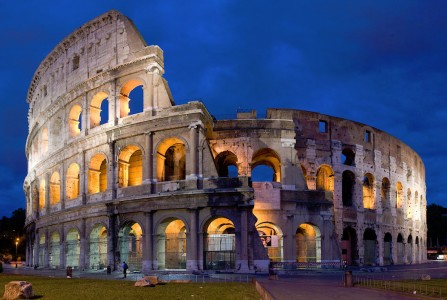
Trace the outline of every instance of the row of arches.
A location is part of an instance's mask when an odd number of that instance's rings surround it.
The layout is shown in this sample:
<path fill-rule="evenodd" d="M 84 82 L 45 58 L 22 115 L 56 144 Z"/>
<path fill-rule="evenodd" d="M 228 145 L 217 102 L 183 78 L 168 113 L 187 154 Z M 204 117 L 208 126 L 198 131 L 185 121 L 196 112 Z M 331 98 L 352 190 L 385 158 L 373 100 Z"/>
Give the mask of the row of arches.
<path fill-rule="evenodd" d="M 47 235 L 41 233 L 38 239 L 37 252 L 36 264 L 43 267 L 58 268 L 69 266 L 77 268 L 81 267 L 91 269 L 103 269 L 107 266 L 113 264 L 111 256 L 112 249 L 110 233 L 105 225 L 101 223 L 97 223 L 91 228 L 84 246 L 81 240 L 80 231 L 74 227 L 68 230 L 64 240 L 61 238 L 62 234 L 58 231 L 53 231 Z M 203 268 L 210 270 L 236 269 L 238 243 L 236 237 L 237 229 L 232 221 L 225 217 L 216 217 L 208 222 L 204 228 L 203 255 Z M 189 230 L 183 220 L 171 217 L 161 222 L 155 232 L 153 246 L 156 252 L 157 270 L 176 269 L 187 269 L 188 251 L 193 251 L 194 247 L 190 245 Z M 132 271 L 142 270 L 143 264 L 144 251 L 147 251 L 144 240 L 147 236 L 138 222 L 128 221 L 120 229 L 118 233 L 118 258 L 119 262 L 126 261 Z M 317 262 L 321 260 L 321 236 L 319 228 L 309 223 L 303 223 L 297 228 L 295 236 L 297 262 Z M 256 226 L 262 244 L 271 261 L 283 262 L 283 234 L 280 228 L 271 222 L 262 222 Z M 85 254 L 83 260 L 81 253 Z"/>
<path fill-rule="evenodd" d="M 109 94 L 104 91 L 100 91 L 90 98 L 88 109 L 84 111 L 82 101 L 76 101 L 70 108 L 67 115 L 67 122 L 68 136 L 72 138 L 80 135 L 83 130 L 83 123 L 90 129 L 106 124 L 112 120 L 111 118 L 114 114 L 108 113 L 116 106 L 109 103 Z M 144 94 L 143 92 L 145 83 L 141 80 L 137 79 L 132 79 L 123 84 L 120 90 L 119 95 L 119 118 L 123 118 L 135 114 L 143 112 L 144 102 Z M 44 126 L 40 131 L 33 139 L 31 150 L 31 155 L 34 161 L 38 160 L 42 156 L 48 153 L 49 147 L 49 134 L 48 127 Z M 85 123 L 83 120 L 85 112 L 87 114 Z"/>
<path fill-rule="evenodd" d="M 370 228 L 366 228 L 362 235 L 363 251 L 362 259 L 360 260 L 356 230 L 351 227 L 346 227 L 343 232 L 341 244 L 342 252 L 342 259 L 349 265 L 355 264 L 370 265 L 376 265 L 380 264 L 385 265 L 420 263 L 424 254 L 423 251 L 423 241 L 417 235 L 414 240 L 410 233 L 405 240 L 402 233 L 397 234 L 394 239 L 390 232 L 386 232 L 380 241 L 374 229 Z"/>

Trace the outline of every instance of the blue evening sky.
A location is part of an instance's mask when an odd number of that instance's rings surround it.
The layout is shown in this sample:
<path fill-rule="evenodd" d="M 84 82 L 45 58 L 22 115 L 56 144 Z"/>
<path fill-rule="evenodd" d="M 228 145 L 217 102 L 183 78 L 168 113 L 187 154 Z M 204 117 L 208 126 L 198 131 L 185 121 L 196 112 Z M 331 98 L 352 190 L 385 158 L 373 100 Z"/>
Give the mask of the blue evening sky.
<path fill-rule="evenodd" d="M 149 45 L 159 45 L 164 51 L 166 75 L 176 103 L 182 104 L 195 99 L 203 101 L 211 113 L 217 117 L 234 114 L 237 109 L 255 109 L 262 115 L 268 107 L 309 110 L 362 122 L 387 132 L 404 141 L 421 155 L 426 167 L 427 202 L 447 206 L 446 177 L 443 170 L 447 170 L 445 130 L 447 130 L 447 0 L 346 1 L 217 0 L 189 1 L 154 0 L 150 1 L 65 1 L 32 0 L 28 1 L 0 1 L 0 90 L 1 96 L 0 123 L 2 142 L 0 149 L 0 216 L 9 216 L 14 209 L 26 206 L 22 185 L 27 172 L 25 145 L 27 134 L 27 91 L 34 72 L 45 57 L 61 40 L 86 22 L 114 8 L 132 19 Z"/>

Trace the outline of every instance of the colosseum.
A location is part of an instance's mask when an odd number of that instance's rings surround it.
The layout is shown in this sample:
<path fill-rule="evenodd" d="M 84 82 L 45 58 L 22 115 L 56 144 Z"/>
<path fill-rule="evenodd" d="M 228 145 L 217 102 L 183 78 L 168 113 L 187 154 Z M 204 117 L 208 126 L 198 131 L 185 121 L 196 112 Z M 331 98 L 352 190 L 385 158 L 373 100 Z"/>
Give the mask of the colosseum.
<path fill-rule="evenodd" d="M 266 272 L 271 262 L 278 268 L 338 267 L 342 264 L 365 266 L 420 263 L 426 261 L 426 193 L 424 164 L 418 154 L 401 141 L 380 130 L 364 124 L 315 112 L 287 109 L 268 109 L 260 118 L 255 110 L 238 111 L 231 119 L 216 119 L 199 100 L 176 105 L 165 78 L 163 51 L 157 46 L 147 46 L 132 21 L 117 11 L 109 11 L 80 27 L 59 43 L 40 64 L 33 77 L 27 94 L 29 130 L 26 146 L 28 173 L 24 181 L 27 204 L 26 232 L 27 238 L 26 264 L 38 268 L 65 268 L 69 266 L 82 270 L 117 270 L 122 261 L 127 261 L 131 271 L 146 274 L 160 270 L 255 272 Z"/>

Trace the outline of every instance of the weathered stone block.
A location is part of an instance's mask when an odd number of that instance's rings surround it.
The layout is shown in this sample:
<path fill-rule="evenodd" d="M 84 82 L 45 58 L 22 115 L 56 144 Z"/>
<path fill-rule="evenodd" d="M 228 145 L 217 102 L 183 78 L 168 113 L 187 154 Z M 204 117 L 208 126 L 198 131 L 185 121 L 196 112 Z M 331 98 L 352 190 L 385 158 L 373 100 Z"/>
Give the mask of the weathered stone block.
<path fill-rule="evenodd" d="M 34 297 L 34 293 L 33 291 L 32 284 L 26 281 L 11 281 L 5 285 L 5 291 L 2 299 L 6 300 L 21 299 L 30 299 Z"/>

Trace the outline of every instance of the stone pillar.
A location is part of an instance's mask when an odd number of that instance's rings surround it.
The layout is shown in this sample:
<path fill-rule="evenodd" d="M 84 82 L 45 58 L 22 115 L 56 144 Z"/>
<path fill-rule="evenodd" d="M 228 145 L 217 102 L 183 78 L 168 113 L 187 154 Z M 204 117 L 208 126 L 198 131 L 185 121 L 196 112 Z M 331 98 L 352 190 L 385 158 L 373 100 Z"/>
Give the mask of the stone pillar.
<path fill-rule="evenodd" d="M 107 208 L 108 212 L 108 219 L 107 242 L 107 264 L 112 267 L 112 270 L 116 270 L 118 266 L 120 259 L 119 247 L 118 242 L 118 229 L 117 218 L 118 210 L 112 205 L 114 204 L 109 204 Z"/>
<path fill-rule="evenodd" d="M 112 122 L 114 126 L 118 125 L 119 113 L 119 109 L 120 107 L 119 102 L 119 98 L 116 89 L 116 79 L 110 82 L 110 83 L 108 99 L 108 108 L 109 116 L 108 123 Z"/>
<path fill-rule="evenodd" d="M 63 224 L 62 223 L 61 227 L 60 244 L 59 242 L 60 253 L 60 257 L 59 268 L 65 268 L 66 266 L 66 256 L 65 252 L 66 246 L 66 239 L 65 228 Z"/>
<path fill-rule="evenodd" d="M 61 210 L 64 210 L 65 208 L 66 196 L 66 167 L 65 160 L 62 164 L 60 176 L 60 194 Z"/>
<path fill-rule="evenodd" d="M 236 268 L 237 268 L 239 272 L 247 272 L 249 271 L 248 260 L 248 221 L 247 210 L 243 208 L 240 212 L 240 218 L 239 241 L 239 254 L 238 256 L 236 252 Z"/>
<path fill-rule="evenodd" d="M 152 185 L 154 184 L 153 169 L 154 171 L 153 152 L 154 152 L 153 145 L 153 132 L 149 131 L 145 133 L 145 153 L 146 153 L 143 164 L 147 167 L 143 167 L 143 184 L 148 185 L 149 187 L 149 192 L 153 194 L 153 189 Z"/>
<path fill-rule="evenodd" d="M 116 160 L 117 160 L 115 156 L 115 141 L 110 141 L 108 142 L 109 148 L 109 161 L 107 179 L 107 189 L 112 191 L 112 199 L 116 199 L 117 191 L 117 187 L 118 185 L 117 180 L 118 176 L 117 175 Z"/>
<path fill-rule="evenodd" d="M 86 260 L 86 256 L 90 253 L 87 253 L 87 249 L 86 244 L 87 246 L 86 239 L 86 235 L 87 237 L 86 230 L 86 219 L 84 218 L 82 218 L 80 232 L 80 250 L 79 265 L 79 269 L 82 270 L 86 269 L 87 267 Z"/>
<path fill-rule="evenodd" d="M 190 143 L 190 159 L 186 161 L 186 173 L 187 171 L 186 179 L 191 179 L 191 180 L 199 178 L 198 177 L 199 170 L 198 151 L 198 142 L 199 134 L 198 132 L 200 124 L 198 123 L 194 123 L 189 125 L 190 133 L 189 137 Z"/>
<path fill-rule="evenodd" d="M 84 135 L 88 135 L 88 129 L 90 117 L 89 116 L 89 105 L 87 95 L 87 93 L 85 93 L 83 97 L 82 117 L 82 122 L 81 127 L 82 125 L 81 135 L 83 130 L 84 134 Z"/>
<path fill-rule="evenodd" d="M 198 214 L 199 214 L 197 209 L 191 209 L 190 211 L 189 209 L 190 219 L 190 225 L 189 240 L 187 244 L 189 249 L 189 251 L 187 251 L 187 267 L 186 265 L 187 270 L 197 270 L 199 269 L 198 262 L 198 251 L 199 247 L 198 242 Z"/>
<path fill-rule="evenodd" d="M 87 202 L 88 179 L 88 166 L 86 163 L 86 151 L 82 151 L 81 163 L 80 174 L 79 173 L 80 179 L 80 194 L 82 198 L 82 203 L 84 206 Z"/>
<path fill-rule="evenodd" d="M 47 215 L 50 211 L 50 178 L 51 178 L 49 173 L 47 173 L 44 175 L 45 179 L 45 209 Z M 39 199 L 35 199 L 37 200 L 37 205 L 39 212 L 40 210 L 40 203 Z M 38 189 L 40 188 L 39 186 Z"/>
<path fill-rule="evenodd" d="M 283 247 L 284 251 L 284 256 L 283 258 L 284 262 L 295 262 L 296 260 L 296 249 L 295 234 L 296 230 L 294 230 L 294 215 L 287 215 L 286 226 L 285 230 L 286 228 L 285 234 L 283 234 L 283 239 L 284 243 Z"/>
<path fill-rule="evenodd" d="M 40 243 L 39 245 L 40 239 L 40 235 L 37 231 L 36 236 L 36 237 L 34 241 L 33 258 L 33 265 L 31 266 L 39 265 L 39 249 Z"/>
<path fill-rule="evenodd" d="M 149 85 L 143 89 L 143 111 L 154 111 L 156 108 L 154 104 L 154 91 L 153 87 L 154 73 L 149 70 L 146 70 L 146 74 L 147 81 Z"/>
<path fill-rule="evenodd" d="M 154 262 L 153 253 L 153 213 L 154 212 L 150 211 L 145 213 L 145 220 L 144 218 L 145 225 L 145 229 L 143 241 L 144 241 L 143 250 L 143 258 L 142 262 L 143 266 L 143 273 L 146 274 L 150 273 L 153 268 L 153 260 Z"/>
<path fill-rule="evenodd" d="M 383 258 L 384 250 L 384 235 L 382 231 L 380 229 L 379 232 L 377 234 L 377 247 L 376 247 L 378 252 L 376 255 L 376 264 L 383 266 L 384 264 L 384 256 Z"/>

